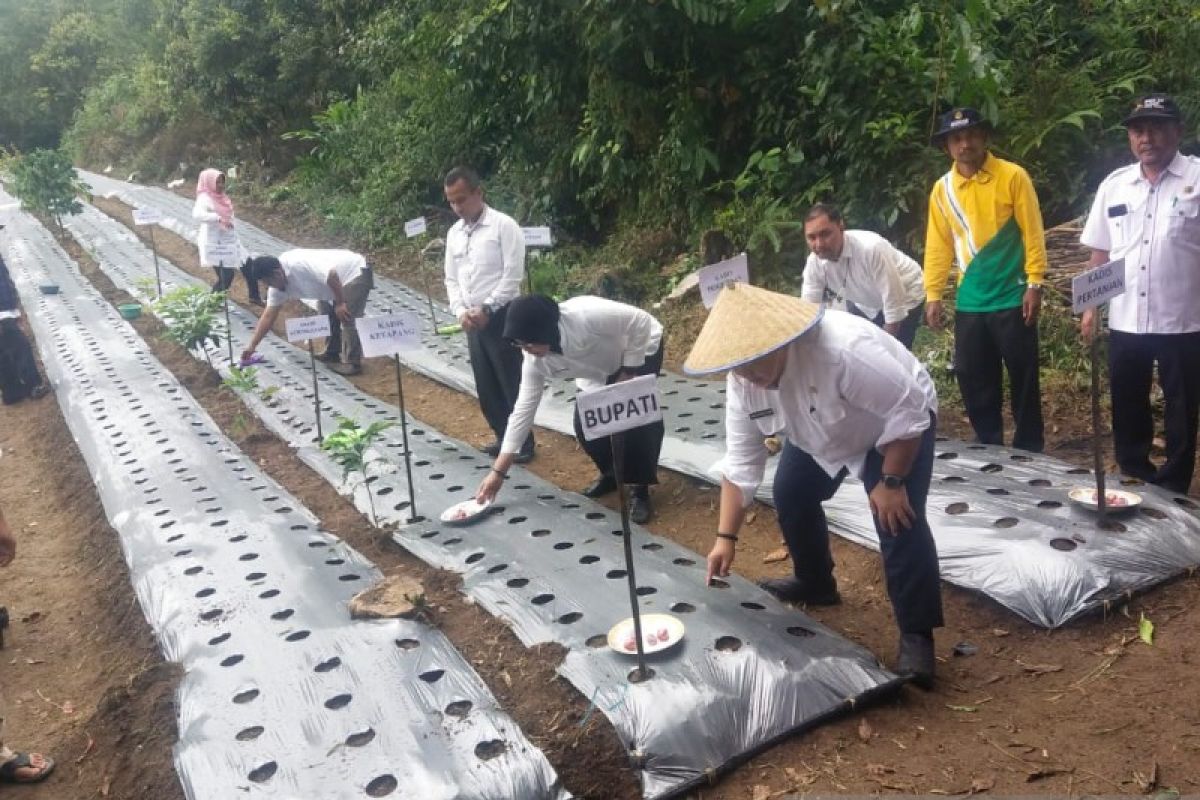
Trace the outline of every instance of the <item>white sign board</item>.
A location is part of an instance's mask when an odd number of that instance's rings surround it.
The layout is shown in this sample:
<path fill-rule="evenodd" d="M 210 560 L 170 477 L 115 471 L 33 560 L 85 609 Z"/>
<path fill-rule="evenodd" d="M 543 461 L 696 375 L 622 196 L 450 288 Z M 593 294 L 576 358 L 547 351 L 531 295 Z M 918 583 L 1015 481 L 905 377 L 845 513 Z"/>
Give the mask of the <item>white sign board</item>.
<path fill-rule="evenodd" d="M 231 230 L 218 228 L 215 240 L 208 243 L 206 249 L 206 257 L 209 263 L 204 266 L 221 266 L 225 268 L 234 268 L 240 266 L 241 251 L 237 235 Z"/>
<path fill-rule="evenodd" d="M 406 350 L 418 349 L 421 345 L 419 317 L 415 314 L 409 312 L 358 318 L 356 324 L 364 356 L 373 357 L 390 355 Z"/>
<path fill-rule="evenodd" d="M 306 341 L 317 338 L 327 338 L 331 332 L 329 317 L 325 315 L 313 315 L 309 316 L 287 319 L 286 324 L 286 334 L 288 342 Z"/>
<path fill-rule="evenodd" d="M 524 235 L 525 243 L 527 247 L 553 247 L 553 242 L 551 232 L 549 227 L 542 226 L 538 227 L 523 227 L 522 231 Z"/>
<path fill-rule="evenodd" d="M 426 220 L 423 216 L 406 221 L 404 224 L 404 230 L 407 238 L 412 238 L 426 232 L 427 228 Z"/>
<path fill-rule="evenodd" d="M 159 209 L 151 208 L 137 208 L 133 210 L 133 220 L 136 225 L 156 225 L 162 222 L 163 216 Z"/>
<path fill-rule="evenodd" d="M 698 271 L 698 275 L 702 301 L 706 308 L 712 308 L 721 289 L 727 285 L 736 282 L 749 283 L 748 264 L 747 255 L 742 253 L 734 257 L 705 267 Z"/>
<path fill-rule="evenodd" d="M 1125 289 L 1125 267 L 1123 258 L 1108 262 L 1078 275 L 1072 279 L 1072 290 L 1073 312 L 1079 314 L 1086 310 L 1103 304 L 1111 299 L 1124 293 Z"/>
<path fill-rule="evenodd" d="M 585 439 L 592 440 L 662 420 L 663 416 L 656 376 L 646 375 L 576 395 L 576 402 Z"/>

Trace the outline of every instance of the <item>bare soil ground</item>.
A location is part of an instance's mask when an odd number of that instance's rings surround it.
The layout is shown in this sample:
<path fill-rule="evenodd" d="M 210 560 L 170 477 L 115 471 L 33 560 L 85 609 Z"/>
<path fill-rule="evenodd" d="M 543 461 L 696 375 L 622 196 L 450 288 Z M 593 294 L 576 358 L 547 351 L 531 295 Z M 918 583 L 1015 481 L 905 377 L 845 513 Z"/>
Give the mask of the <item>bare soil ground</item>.
<path fill-rule="evenodd" d="M 1034 628 L 979 596 L 945 586 L 947 626 L 937 637 L 942 680 L 932 693 L 907 689 L 891 701 L 781 743 L 695 796 L 706 798 L 768 798 L 790 793 L 972 793 L 1135 794 L 1170 788 L 1187 794 L 1200 791 L 1200 689 L 1194 677 L 1200 639 L 1200 581 L 1189 576 L 1146 594 L 1106 617 L 1084 618 L 1057 632 Z M 442 627 L 475 664 L 501 700 L 580 797 L 636 797 L 620 751 L 607 727 L 574 728 L 583 701 L 552 675 L 557 654 L 527 652 L 499 624 L 485 617 L 472 620 L 454 590 L 458 579 L 434 574 L 380 539 L 344 501 L 314 477 L 263 431 L 242 435 L 243 445 L 333 528 L 387 570 L 409 570 L 428 581 Z M 895 631 L 877 555 L 835 538 L 834 551 L 844 602 L 840 607 L 810 609 L 812 616 L 890 661 L 895 655 Z M 649 528 L 704 554 L 716 525 L 716 492 L 665 470 L 655 494 L 659 513 Z M 411 413 L 451 436 L 479 443 L 487 431 L 474 400 L 416 376 L 405 376 Z M 571 439 L 541 431 L 539 453 L 531 469 L 568 490 L 581 488 L 593 477 L 591 464 Z M 766 563 L 765 557 L 781 545 L 772 509 L 758 507 L 744 537 L 736 568 L 749 579 L 787 573 L 788 562 Z M 1051 453 L 1086 464 L 1088 450 L 1079 446 L 1081 427 L 1049 412 Z M 383 399 L 395 402 L 394 373 L 383 363 L 368 363 L 359 385 Z M 192 245 L 163 231 L 157 237 L 161 254 L 201 276 Z M 341 244 L 289 227 L 286 219 L 264 221 L 265 226 L 290 240 L 325 246 Z M 206 403 L 225 397 L 210 376 L 184 378 Z M 1142 613 L 1157 625 L 1153 647 L 1137 639 L 1137 621 Z M 199 366 L 187 355 L 166 361 L 183 376 Z M 129 225 L 129 210 L 116 202 L 102 201 L 104 210 Z M 957 657 L 950 650 L 959 641 L 977 645 L 976 655 Z M 942 422 L 949 435 L 965 436 L 962 421 L 951 417 Z M 530 694 L 507 689 L 504 673 Z M 246 301 L 240 281 L 234 288 L 235 300 Z M 404 278 L 404 271 L 380 270 Z"/>

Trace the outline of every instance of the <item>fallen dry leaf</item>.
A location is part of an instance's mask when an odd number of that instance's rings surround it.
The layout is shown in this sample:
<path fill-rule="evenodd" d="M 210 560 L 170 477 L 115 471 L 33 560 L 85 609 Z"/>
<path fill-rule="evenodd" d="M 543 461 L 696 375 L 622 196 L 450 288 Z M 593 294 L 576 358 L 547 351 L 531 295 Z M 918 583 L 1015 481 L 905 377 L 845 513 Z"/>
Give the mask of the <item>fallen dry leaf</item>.
<path fill-rule="evenodd" d="M 1052 664 L 1026 664 L 1022 662 L 1017 662 L 1020 663 L 1024 671 L 1035 675 L 1039 675 L 1059 672 L 1063 670 L 1062 665 Z"/>
<path fill-rule="evenodd" d="M 1058 775 L 1072 773 L 1072 769 L 1049 766 L 1037 768 L 1027 774 L 1026 778 L 1026 782 L 1033 782 L 1041 779 Z"/>
<path fill-rule="evenodd" d="M 1011 634 L 1008 630 L 999 628 L 995 628 L 992 630 L 992 634 L 997 637 L 1005 637 Z"/>
<path fill-rule="evenodd" d="M 858 725 L 857 732 L 859 739 L 865 743 L 869 743 L 875 734 L 874 730 L 866 718 L 863 718 Z"/>
<path fill-rule="evenodd" d="M 771 791 L 769 787 L 764 785 L 754 785 L 752 792 L 752 800 L 768 800 L 771 795 Z"/>
<path fill-rule="evenodd" d="M 774 563 L 787 560 L 790 556 L 789 551 L 785 548 L 779 548 L 768 553 L 763 559 L 763 563 Z"/>

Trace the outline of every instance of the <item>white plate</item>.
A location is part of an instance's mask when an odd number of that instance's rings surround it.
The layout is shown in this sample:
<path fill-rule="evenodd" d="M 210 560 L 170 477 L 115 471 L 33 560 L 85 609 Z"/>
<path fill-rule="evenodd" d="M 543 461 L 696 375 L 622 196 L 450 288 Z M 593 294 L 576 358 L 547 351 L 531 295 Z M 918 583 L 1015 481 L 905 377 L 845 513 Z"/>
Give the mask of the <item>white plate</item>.
<path fill-rule="evenodd" d="M 685 630 L 682 621 L 672 615 L 659 613 L 641 614 L 641 624 L 644 642 L 644 653 L 649 654 L 660 652 L 670 648 L 682 640 Z M 634 629 L 633 618 L 629 617 L 619 622 L 610 629 L 607 638 L 608 646 L 616 652 L 627 655 L 636 655 L 636 646 L 626 650 L 626 642 L 632 642 Z M 666 631 L 666 639 L 661 639 L 658 634 Z"/>
<path fill-rule="evenodd" d="M 1119 512 L 1135 508 L 1143 502 L 1141 496 L 1133 492 L 1123 490 L 1106 488 L 1105 494 L 1107 499 L 1106 506 L 1106 511 Z M 1093 511 L 1098 511 L 1097 495 L 1095 487 L 1080 487 L 1073 487 L 1068 494 L 1069 499 L 1076 504 Z"/>
<path fill-rule="evenodd" d="M 492 503 L 486 503 L 480 504 L 473 498 L 454 505 L 444 511 L 440 516 L 441 522 L 448 525 L 466 525 L 476 521 L 488 512 Z"/>

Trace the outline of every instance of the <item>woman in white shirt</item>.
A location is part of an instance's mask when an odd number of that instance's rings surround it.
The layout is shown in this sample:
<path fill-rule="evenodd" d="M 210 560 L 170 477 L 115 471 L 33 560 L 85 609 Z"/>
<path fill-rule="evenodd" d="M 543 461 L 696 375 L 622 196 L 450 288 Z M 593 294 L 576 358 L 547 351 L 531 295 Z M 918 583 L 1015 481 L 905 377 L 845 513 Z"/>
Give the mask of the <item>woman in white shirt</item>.
<path fill-rule="evenodd" d="M 654 317 L 639 308 L 594 296 L 580 296 L 560 303 L 541 295 L 526 295 L 509 303 L 503 337 L 524 352 L 518 398 L 508 420 L 499 456 L 476 493 L 480 501 L 492 501 L 502 486 L 502 481 L 531 428 L 546 382 L 552 379 L 573 379 L 582 392 L 641 375 L 658 374 L 663 360 L 663 327 Z M 657 483 L 657 465 L 665 430 L 661 420 L 626 432 L 622 478 L 631 487 L 630 518 L 639 525 L 648 521 L 653 513 L 647 485 Z M 584 439 L 577 411 L 574 424 L 578 441 L 599 469 L 599 476 L 582 493 L 596 498 L 616 490 L 610 441 L 606 436 L 590 442 Z"/>
<path fill-rule="evenodd" d="M 226 177 L 223 172 L 210 168 L 202 171 L 199 176 L 196 189 L 196 199 L 192 215 L 200 224 L 197 240 L 200 264 L 213 269 L 217 279 L 213 286 L 213 291 L 225 291 L 232 285 L 235 267 L 220 264 L 209 254 L 219 241 L 231 237 L 236 241 L 237 235 L 234 229 L 234 213 L 232 201 L 225 192 Z M 258 285 L 249 272 L 248 255 L 238 242 L 236 248 L 243 276 L 246 281 L 249 300 L 256 305 L 263 305 Z"/>

